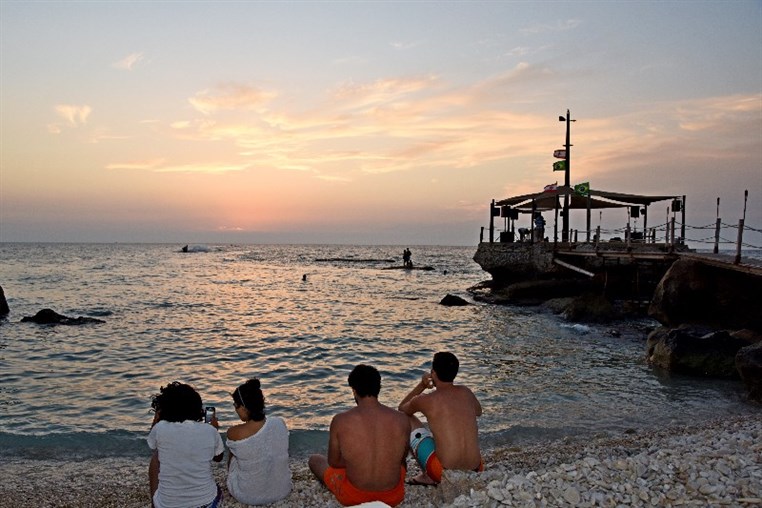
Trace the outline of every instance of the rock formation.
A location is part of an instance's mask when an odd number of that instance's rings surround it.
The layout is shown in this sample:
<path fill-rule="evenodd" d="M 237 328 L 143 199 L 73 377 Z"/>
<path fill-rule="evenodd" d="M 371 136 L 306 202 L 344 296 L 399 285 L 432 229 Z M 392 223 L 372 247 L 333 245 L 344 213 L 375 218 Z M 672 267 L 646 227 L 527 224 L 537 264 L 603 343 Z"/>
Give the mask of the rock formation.
<path fill-rule="evenodd" d="M 725 269 L 716 268 L 697 261 L 681 259 L 673 264 L 657 286 L 649 308 L 649 315 L 666 326 L 673 327 L 682 324 L 700 324 L 712 326 L 716 329 L 737 329 L 746 328 L 762 331 L 762 315 L 759 302 L 762 301 L 762 278 Z"/>
<path fill-rule="evenodd" d="M 728 331 L 718 331 L 702 335 L 705 330 L 688 326 L 682 326 L 674 329 L 659 328 L 649 335 L 647 343 L 649 362 L 658 367 L 681 374 L 720 378 L 738 378 L 739 374 L 736 365 L 736 354 L 743 348 L 750 344 L 742 338 L 732 336 Z"/>
<path fill-rule="evenodd" d="M 466 306 L 470 303 L 461 297 L 455 295 L 447 294 L 440 302 L 441 305 L 448 306 Z"/>
<path fill-rule="evenodd" d="M 3 288 L 0 285 L 0 317 L 3 317 L 8 315 L 10 311 L 7 301 L 4 294 Z"/>
<path fill-rule="evenodd" d="M 95 318 L 85 317 L 81 317 L 73 318 L 61 315 L 50 309 L 43 309 L 33 316 L 27 316 L 22 318 L 21 322 L 30 322 L 40 324 L 51 324 L 74 325 L 89 324 L 104 323 L 104 321 Z"/>

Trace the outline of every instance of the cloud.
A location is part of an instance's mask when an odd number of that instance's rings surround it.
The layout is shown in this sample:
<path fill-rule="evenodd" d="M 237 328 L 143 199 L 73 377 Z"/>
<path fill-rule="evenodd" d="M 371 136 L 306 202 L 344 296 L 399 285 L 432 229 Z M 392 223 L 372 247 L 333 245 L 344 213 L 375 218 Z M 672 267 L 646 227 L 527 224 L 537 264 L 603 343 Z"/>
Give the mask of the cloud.
<path fill-rule="evenodd" d="M 226 84 L 220 86 L 213 90 L 204 90 L 199 92 L 194 96 L 188 99 L 191 105 L 198 111 L 206 115 L 212 114 L 222 110 L 255 110 L 260 108 L 271 100 L 277 96 L 274 93 L 258 89 L 247 85 L 237 84 Z"/>
<path fill-rule="evenodd" d="M 332 175 L 317 175 L 316 178 L 326 181 L 333 182 L 344 183 L 353 181 L 352 180 L 352 179 L 345 177 L 338 176 Z"/>
<path fill-rule="evenodd" d="M 424 42 L 419 40 L 420 41 L 411 41 L 403 42 L 399 41 L 395 42 L 391 42 L 390 44 L 394 49 L 402 51 L 411 49 L 421 45 Z"/>
<path fill-rule="evenodd" d="M 128 55 L 122 59 L 116 62 L 112 63 L 112 67 L 117 69 L 130 71 L 141 62 L 144 58 L 143 53 L 139 52 L 135 52 Z"/>
<path fill-rule="evenodd" d="M 521 34 L 526 35 L 539 34 L 549 32 L 558 32 L 572 30 L 578 27 L 581 23 L 581 21 L 577 19 L 570 19 L 568 20 L 560 20 L 553 24 L 539 24 L 519 30 Z"/>
<path fill-rule="evenodd" d="M 68 121 L 71 126 L 85 125 L 89 116 L 92 111 L 91 107 L 87 105 L 69 105 L 64 104 L 55 106 L 55 110 L 58 115 Z"/>
<path fill-rule="evenodd" d="M 106 169 L 113 170 L 138 170 L 155 172 L 160 173 L 195 173 L 216 174 L 241 171 L 248 168 L 250 164 L 210 163 L 176 164 L 169 164 L 165 158 L 159 158 L 143 161 L 123 162 L 113 163 L 106 165 Z"/>
<path fill-rule="evenodd" d="M 167 160 L 163 158 L 159 158 L 155 159 L 120 163 L 112 163 L 107 165 L 105 169 L 114 170 L 152 170 L 162 165 Z"/>

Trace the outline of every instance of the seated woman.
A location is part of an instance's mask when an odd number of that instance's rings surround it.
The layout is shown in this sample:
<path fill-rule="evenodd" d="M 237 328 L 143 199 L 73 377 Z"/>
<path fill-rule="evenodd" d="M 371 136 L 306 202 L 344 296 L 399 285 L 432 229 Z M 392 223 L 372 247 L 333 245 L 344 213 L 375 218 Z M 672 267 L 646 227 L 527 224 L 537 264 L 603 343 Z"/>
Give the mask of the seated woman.
<path fill-rule="evenodd" d="M 190 385 L 174 382 L 160 389 L 160 393 L 153 397 L 152 407 L 155 411 L 152 427 L 147 439 L 149 447 L 154 450 L 148 472 L 152 499 L 154 508 L 181 506 L 216 508 L 222 503 L 222 492 L 214 480 L 211 468 L 211 461 L 221 462 L 225 450 L 219 433 L 216 417 L 208 424 L 203 422 L 204 412 L 200 395 Z"/>
<path fill-rule="evenodd" d="M 279 417 L 265 417 L 265 403 L 259 380 L 254 378 L 239 386 L 232 394 L 236 412 L 244 423 L 233 426 L 227 432 L 227 444 L 229 452 L 227 487 L 231 495 L 242 504 L 255 505 L 270 504 L 288 496 L 292 488 L 291 473 L 289 467 L 288 442 L 288 430 L 283 419 Z"/>

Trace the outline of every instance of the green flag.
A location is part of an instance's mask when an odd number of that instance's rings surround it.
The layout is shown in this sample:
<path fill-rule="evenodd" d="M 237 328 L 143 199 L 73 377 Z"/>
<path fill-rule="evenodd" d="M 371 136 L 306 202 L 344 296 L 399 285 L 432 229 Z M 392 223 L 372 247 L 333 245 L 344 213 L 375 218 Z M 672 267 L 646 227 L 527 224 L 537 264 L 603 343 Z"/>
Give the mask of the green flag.
<path fill-rule="evenodd" d="M 589 196 L 590 194 L 590 189 L 589 182 L 583 182 L 585 183 L 581 183 L 574 186 L 574 191 L 578 194 L 584 196 Z"/>
<path fill-rule="evenodd" d="M 565 171 L 566 169 L 566 162 L 565 160 L 561 160 L 554 163 L 553 164 L 553 171 Z"/>

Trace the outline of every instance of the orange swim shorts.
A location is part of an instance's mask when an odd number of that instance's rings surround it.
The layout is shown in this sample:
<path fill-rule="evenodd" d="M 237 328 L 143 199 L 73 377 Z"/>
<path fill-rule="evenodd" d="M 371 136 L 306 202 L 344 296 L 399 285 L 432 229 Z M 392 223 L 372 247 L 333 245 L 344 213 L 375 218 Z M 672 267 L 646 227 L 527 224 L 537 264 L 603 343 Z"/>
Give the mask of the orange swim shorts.
<path fill-rule="evenodd" d="M 401 503 L 404 498 L 404 486 L 406 471 L 404 467 L 400 465 L 400 480 L 396 487 L 386 491 L 365 491 L 357 488 L 351 484 L 347 477 L 345 468 L 338 468 L 328 467 L 323 476 L 323 480 L 326 486 L 335 496 L 340 503 L 345 506 L 350 506 L 373 501 L 381 501 L 391 506 L 395 506 Z"/>
<path fill-rule="evenodd" d="M 444 468 L 442 466 L 435 451 L 431 455 L 426 464 L 426 473 L 429 477 L 437 483 L 440 483 L 442 478 Z M 474 469 L 474 472 L 484 472 L 484 465 L 483 460 L 480 460 L 480 463 L 478 467 Z"/>

